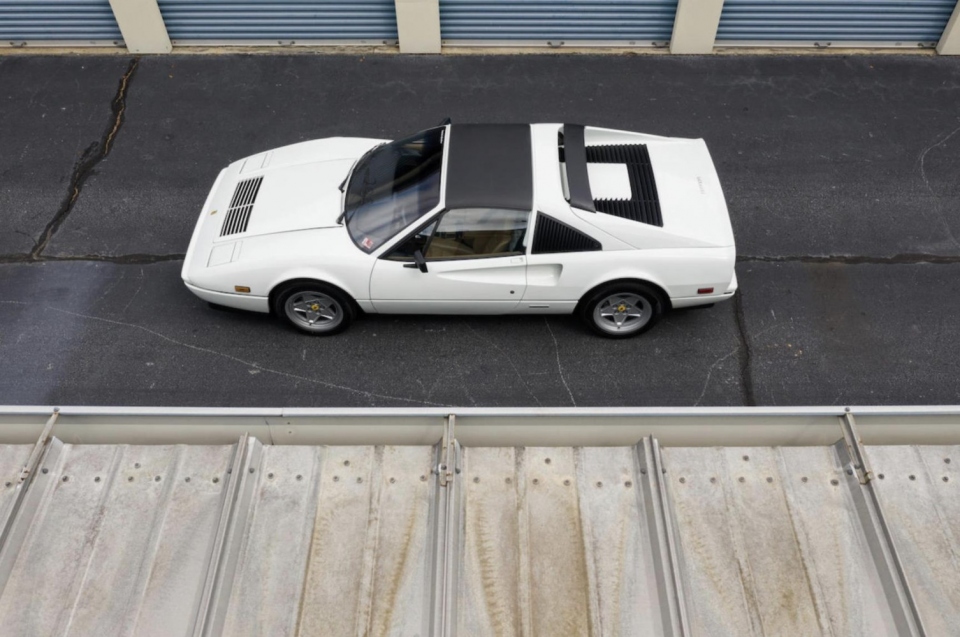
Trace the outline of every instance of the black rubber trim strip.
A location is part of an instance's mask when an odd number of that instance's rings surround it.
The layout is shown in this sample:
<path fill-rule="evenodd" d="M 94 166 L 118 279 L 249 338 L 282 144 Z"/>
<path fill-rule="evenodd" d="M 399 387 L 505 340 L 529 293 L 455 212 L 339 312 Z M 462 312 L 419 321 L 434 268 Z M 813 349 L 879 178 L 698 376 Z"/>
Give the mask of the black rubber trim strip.
<path fill-rule="evenodd" d="M 445 205 L 447 209 L 470 208 L 491 208 L 529 211 L 533 210 L 533 174 L 531 129 L 529 124 L 452 124 L 447 138 L 449 146 Z"/>
<path fill-rule="evenodd" d="M 588 177 L 585 140 L 585 129 L 584 125 L 565 124 L 563 128 L 564 150 L 568 190 L 570 195 L 569 202 L 573 207 L 590 212 L 596 212 Z"/>

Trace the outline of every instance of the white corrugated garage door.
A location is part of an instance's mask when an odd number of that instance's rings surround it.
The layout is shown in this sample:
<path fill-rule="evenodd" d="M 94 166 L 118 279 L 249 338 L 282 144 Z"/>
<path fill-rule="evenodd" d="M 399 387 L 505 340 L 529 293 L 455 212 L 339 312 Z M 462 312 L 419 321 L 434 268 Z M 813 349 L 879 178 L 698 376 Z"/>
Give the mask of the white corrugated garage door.
<path fill-rule="evenodd" d="M 440 0 L 441 37 L 445 44 L 514 45 L 525 43 L 539 45 L 548 44 L 553 46 L 591 43 L 625 45 L 665 45 L 671 38 L 678 0 Z"/>
<path fill-rule="evenodd" d="M 299 44 L 308 43 L 391 44 L 398 41 L 394 0 L 159 0 L 159 6 L 169 35 L 174 44 L 196 44 L 234 42 L 242 44 Z"/>
<path fill-rule="evenodd" d="M 835 45 L 844 43 L 898 46 L 936 46 L 956 4 L 956 0 L 725 0 L 717 34 L 717 45 L 765 43 L 780 45 L 794 43 L 801 45 Z"/>
<path fill-rule="evenodd" d="M 123 40 L 117 22 L 108 0 L 0 0 L 0 44 L 8 46 L 68 44 L 72 46 L 83 45 L 123 45 Z"/>

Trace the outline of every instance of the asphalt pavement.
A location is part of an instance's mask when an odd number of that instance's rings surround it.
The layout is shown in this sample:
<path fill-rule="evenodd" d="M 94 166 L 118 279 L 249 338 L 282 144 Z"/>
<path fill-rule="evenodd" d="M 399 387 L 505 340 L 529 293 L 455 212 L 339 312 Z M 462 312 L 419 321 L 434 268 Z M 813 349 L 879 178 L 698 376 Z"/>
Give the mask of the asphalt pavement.
<path fill-rule="evenodd" d="M 658 55 L 399 56 L 358 55 L 73 56 L 0 56 L 0 404 L 279 406 L 577 406 L 960 404 L 960 60 L 920 55 L 671 57 Z M 565 121 L 707 140 L 726 192 L 738 245 L 740 290 L 735 301 L 704 310 L 677 311 L 642 338 L 614 342 L 594 337 L 571 317 L 363 317 L 345 335 L 313 339 L 286 329 L 267 316 L 213 310 L 186 290 L 178 278 L 182 257 L 207 190 L 221 167 L 238 158 L 284 144 L 338 134 L 391 138 L 432 125 L 449 116 L 456 122 Z"/>

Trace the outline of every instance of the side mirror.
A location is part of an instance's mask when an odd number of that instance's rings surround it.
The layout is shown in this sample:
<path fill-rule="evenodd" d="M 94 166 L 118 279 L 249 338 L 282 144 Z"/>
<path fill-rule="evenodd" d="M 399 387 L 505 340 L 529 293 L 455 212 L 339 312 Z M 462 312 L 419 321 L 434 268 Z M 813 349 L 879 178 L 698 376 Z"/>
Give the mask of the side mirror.
<path fill-rule="evenodd" d="M 421 250 L 416 250 L 413 255 L 414 260 L 417 266 L 422 273 L 428 272 L 427 264 Z"/>

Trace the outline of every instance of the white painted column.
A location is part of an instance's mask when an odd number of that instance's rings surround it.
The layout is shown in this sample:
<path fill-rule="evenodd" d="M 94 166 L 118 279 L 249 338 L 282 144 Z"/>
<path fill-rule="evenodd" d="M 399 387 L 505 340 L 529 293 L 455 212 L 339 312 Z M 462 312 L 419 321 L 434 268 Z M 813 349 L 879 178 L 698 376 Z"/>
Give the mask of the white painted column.
<path fill-rule="evenodd" d="M 958 2 L 948 23 L 936 48 L 937 52 L 941 55 L 960 55 L 960 2 Z"/>
<path fill-rule="evenodd" d="M 674 54 L 712 54 L 724 0 L 679 0 L 672 37 L 670 43 L 670 52 Z"/>
<path fill-rule="evenodd" d="M 132 53 L 168 53 L 173 49 L 156 0 L 109 0 L 127 48 Z"/>
<path fill-rule="evenodd" d="M 439 7 L 439 0 L 395 0 L 396 13 L 399 37 L 399 44 L 401 53 L 440 53 L 441 47 Z"/>

